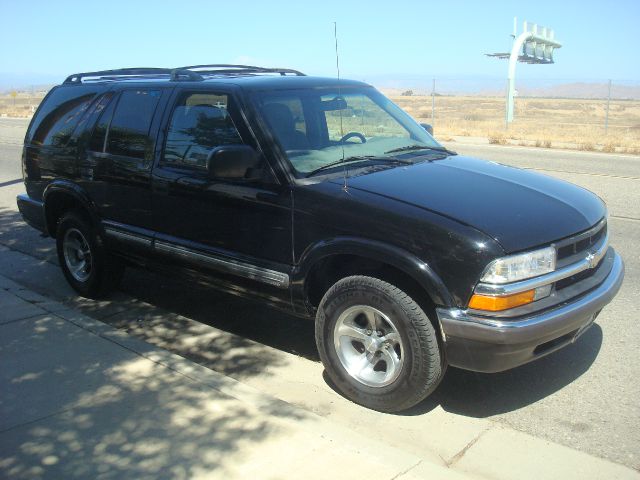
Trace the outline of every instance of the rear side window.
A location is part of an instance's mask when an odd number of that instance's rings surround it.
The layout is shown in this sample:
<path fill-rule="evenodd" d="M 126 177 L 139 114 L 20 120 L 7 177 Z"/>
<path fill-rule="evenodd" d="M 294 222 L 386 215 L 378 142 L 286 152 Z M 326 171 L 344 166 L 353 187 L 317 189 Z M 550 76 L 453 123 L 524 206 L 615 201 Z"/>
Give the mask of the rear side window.
<path fill-rule="evenodd" d="M 71 137 L 77 124 L 86 112 L 96 95 L 96 91 L 75 87 L 58 88 L 49 95 L 36 115 L 27 134 L 26 141 L 34 145 L 53 146 L 65 146 Z"/>
<path fill-rule="evenodd" d="M 114 112 L 109 128 L 106 152 L 113 154 L 143 159 L 146 153 L 152 150 L 152 142 L 149 136 L 149 132 L 153 117 L 161 95 L 161 90 L 125 90 L 121 95 Z"/>
<path fill-rule="evenodd" d="M 163 159 L 164 164 L 202 168 L 206 168 L 206 159 L 213 148 L 223 145 L 243 143 L 239 133 L 229 113 L 229 97 L 223 94 L 203 93 L 186 93 L 179 99 L 172 113 L 167 136 Z"/>

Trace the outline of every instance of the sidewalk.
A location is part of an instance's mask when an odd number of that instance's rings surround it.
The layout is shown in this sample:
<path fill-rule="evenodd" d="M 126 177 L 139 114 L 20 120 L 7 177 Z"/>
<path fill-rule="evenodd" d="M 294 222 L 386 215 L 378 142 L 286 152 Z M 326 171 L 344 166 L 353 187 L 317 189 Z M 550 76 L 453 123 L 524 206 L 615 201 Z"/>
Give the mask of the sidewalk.
<path fill-rule="evenodd" d="M 0 275 L 0 478 L 47 478 L 60 479 L 127 478 L 322 479 L 472 479 L 640 479 L 639 473 L 620 465 L 485 421 L 462 426 L 442 415 L 431 415 L 420 438 L 405 427 L 412 417 L 385 415 L 360 408 L 308 383 L 309 370 L 289 361 L 286 367 L 294 380 L 283 383 L 268 375 L 254 387 L 213 371 L 215 364 L 206 368 L 80 313 L 73 305 L 58 303 Z M 337 411 L 332 414 L 303 406 L 317 396 Z M 135 323 L 139 312 L 135 309 L 118 313 L 119 322 Z M 300 407 L 271 395 L 277 386 L 283 390 L 282 398 L 292 398 Z M 28 258 L 16 253 L 26 273 Z M 414 448 L 398 440 L 403 431 Z M 364 429 L 362 421 L 375 423 Z M 344 420 L 350 411 L 353 421 Z"/>
<path fill-rule="evenodd" d="M 115 478 L 155 479 L 164 478 L 291 478 L 318 479 L 333 478 L 409 479 L 416 478 L 451 479 L 471 478 L 366 437 L 175 355 L 150 345 L 38 295 L 0 275 L 0 477 L 16 479 L 27 478 Z"/>

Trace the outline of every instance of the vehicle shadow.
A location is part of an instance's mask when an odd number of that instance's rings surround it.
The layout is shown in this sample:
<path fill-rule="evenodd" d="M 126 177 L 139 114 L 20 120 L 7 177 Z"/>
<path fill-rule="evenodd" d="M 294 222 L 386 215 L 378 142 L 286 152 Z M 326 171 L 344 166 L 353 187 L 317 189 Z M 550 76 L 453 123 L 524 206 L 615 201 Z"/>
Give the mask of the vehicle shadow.
<path fill-rule="evenodd" d="M 445 410 L 455 414 L 479 418 L 488 417 L 513 411 L 534 403 L 548 396 L 570 384 L 588 371 L 595 360 L 602 345 L 603 333 L 600 325 L 594 324 L 575 343 L 528 364 L 503 372 L 488 374 L 467 371 L 455 368 L 448 369 L 442 382 L 436 391 L 422 403 L 403 413 L 405 415 L 422 415 L 439 405 Z"/>
<path fill-rule="evenodd" d="M 314 342 L 314 322 L 292 316 L 272 308 L 267 308 L 259 302 L 219 292 L 211 287 L 187 282 L 181 279 L 173 279 L 166 276 L 140 270 L 128 269 L 121 286 L 122 290 L 142 301 L 150 303 L 163 309 L 265 345 L 315 361 L 320 361 Z"/>

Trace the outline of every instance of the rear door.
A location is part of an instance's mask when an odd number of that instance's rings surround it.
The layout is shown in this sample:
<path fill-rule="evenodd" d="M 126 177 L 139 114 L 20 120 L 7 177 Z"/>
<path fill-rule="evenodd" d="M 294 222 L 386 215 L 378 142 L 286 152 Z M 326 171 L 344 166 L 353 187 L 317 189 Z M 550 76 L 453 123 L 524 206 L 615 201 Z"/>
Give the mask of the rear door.
<path fill-rule="evenodd" d="M 158 86 L 127 88 L 113 95 L 108 105 L 105 106 L 89 141 L 84 164 L 84 174 L 91 177 L 93 195 L 103 219 L 109 222 L 150 229 L 152 225 L 151 200 L 151 172 L 162 111 L 171 92 L 170 88 Z"/>

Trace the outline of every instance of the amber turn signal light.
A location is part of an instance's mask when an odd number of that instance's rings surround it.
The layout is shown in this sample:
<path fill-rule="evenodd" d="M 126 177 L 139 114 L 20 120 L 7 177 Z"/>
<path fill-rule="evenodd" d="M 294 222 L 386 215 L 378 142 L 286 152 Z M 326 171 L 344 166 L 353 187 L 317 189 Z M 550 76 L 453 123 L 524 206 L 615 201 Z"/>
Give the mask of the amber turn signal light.
<path fill-rule="evenodd" d="M 535 289 L 526 291 L 506 296 L 488 296 L 476 294 L 472 296 L 468 306 L 473 309 L 489 311 L 500 311 L 524 305 L 533 302 L 535 299 Z"/>

